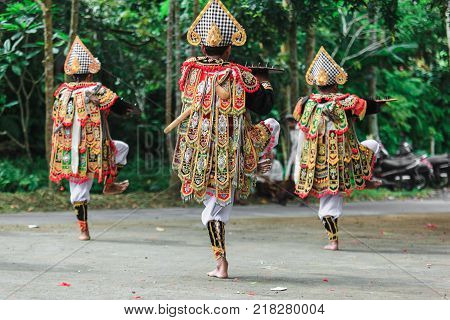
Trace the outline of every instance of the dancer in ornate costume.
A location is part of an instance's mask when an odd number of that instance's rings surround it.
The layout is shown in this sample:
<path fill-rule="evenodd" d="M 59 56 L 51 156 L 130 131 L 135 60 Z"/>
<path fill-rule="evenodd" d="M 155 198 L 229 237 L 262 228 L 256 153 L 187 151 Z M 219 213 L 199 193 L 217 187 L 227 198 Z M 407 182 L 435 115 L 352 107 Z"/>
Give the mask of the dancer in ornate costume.
<path fill-rule="evenodd" d="M 208 276 L 223 278 L 228 278 L 228 266 L 225 247 L 225 225 L 228 221 L 233 207 L 235 193 L 239 192 L 240 197 L 247 197 L 255 183 L 258 168 L 266 170 L 271 168 L 264 159 L 277 144 L 280 127 L 277 121 L 270 119 L 252 126 L 249 110 L 265 116 L 271 111 L 273 104 L 273 90 L 266 74 L 253 75 L 250 69 L 236 63 L 228 62 L 232 45 L 241 46 L 246 42 L 246 33 L 220 0 L 210 0 L 188 31 L 188 42 L 196 46 L 200 45 L 205 57 L 190 58 L 183 64 L 180 82 L 183 106 L 182 115 L 174 123 L 179 124 L 176 147 L 173 162 L 173 169 L 178 175 L 182 182 L 181 195 L 184 200 L 194 199 L 205 204 L 205 208 L 202 213 L 202 221 L 208 230 L 217 266 Z"/>
<path fill-rule="evenodd" d="M 347 74 L 332 58 L 322 46 L 306 73 L 306 80 L 309 85 L 317 85 L 319 93 L 300 99 L 294 111 L 294 116 L 300 128 L 295 172 L 296 194 L 303 199 L 310 195 L 320 199 L 319 216 L 329 236 L 330 243 L 323 249 L 332 250 L 338 250 L 338 219 L 342 214 L 344 197 L 350 195 L 354 189 L 361 190 L 366 188 L 379 186 L 379 181 L 372 179 L 373 167 L 380 148 L 379 144 L 373 140 L 366 140 L 359 144 L 354 127 L 354 120 L 363 119 L 365 115 L 379 112 L 381 106 L 385 101 L 365 100 L 351 94 L 343 94 L 338 92 L 338 85 L 343 85 L 347 80 Z"/>
<path fill-rule="evenodd" d="M 104 194 L 118 194 L 124 192 L 129 185 L 128 181 L 115 182 L 119 169 L 125 165 L 129 148 L 127 144 L 121 141 L 113 141 L 110 136 L 107 118 L 110 111 L 120 115 L 133 114 L 137 109 L 120 99 L 114 92 L 98 83 L 93 82 L 93 75 L 100 71 L 101 65 L 77 36 L 67 56 L 64 67 L 65 73 L 73 78 L 73 82 L 61 84 L 54 94 L 55 98 L 52 117 L 54 122 L 53 128 L 52 147 L 50 166 L 50 180 L 57 183 L 64 179 L 68 179 L 70 186 L 70 200 L 74 207 L 81 233 L 79 237 L 80 240 L 90 240 L 89 230 L 87 220 L 87 211 L 91 188 L 94 180 L 104 184 Z"/>

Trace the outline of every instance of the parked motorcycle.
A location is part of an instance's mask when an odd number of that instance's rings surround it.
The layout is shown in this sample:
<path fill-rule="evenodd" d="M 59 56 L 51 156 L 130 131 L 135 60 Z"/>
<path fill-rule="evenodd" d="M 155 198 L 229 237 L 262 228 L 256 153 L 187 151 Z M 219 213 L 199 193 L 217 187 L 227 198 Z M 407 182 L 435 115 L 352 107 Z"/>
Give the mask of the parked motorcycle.
<path fill-rule="evenodd" d="M 443 154 L 441 155 L 437 155 L 429 157 L 428 160 L 431 164 L 433 168 L 433 176 L 432 183 L 434 187 L 441 188 L 448 186 L 449 180 L 448 181 L 449 161 L 449 155 L 447 154 Z"/>
<path fill-rule="evenodd" d="M 411 190 L 414 189 L 422 190 L 430 184 L 433 174 L 433 168 L 426 155 L 422 156 L 415 155 L 411 152 L 405 152 L 401 151 L 397 156 L 391 156 L 381 143 L 380 158 L 375 169 L 375 176 L 382 180 L 382 185 L 392 190 L 401 189 Z"/>
<path fill-rule="evenodd" d="M 449 154 L 441 154 L 443 155 L 438 155 L 427 157 L 422 156 L 422 162 L 432 169 L 433 174 L 430 178 L 430 186 L 437 188 L 442 188 L 448 186 L 448 178 L 449 158 Z M 403 142 L 400 147 L 398 153 L 395 157 L 403 157 L 411 159 L 417 157 L 413 152 L 411 146 L 407 142 Z"/>

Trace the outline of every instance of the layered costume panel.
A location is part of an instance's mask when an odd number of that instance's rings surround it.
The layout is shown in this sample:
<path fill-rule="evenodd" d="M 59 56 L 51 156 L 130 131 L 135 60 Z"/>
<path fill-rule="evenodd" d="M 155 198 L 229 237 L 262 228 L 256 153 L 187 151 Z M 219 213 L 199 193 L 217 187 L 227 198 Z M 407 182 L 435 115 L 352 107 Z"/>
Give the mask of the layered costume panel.
<path fill-rule="evenodd" d="M 339 195 L 346 196 L 356 189 L 360 190 L 365 188 L 366 182 L 372 178 L 378 143 L 359 143 L 354 127 L 354 122 L 358 119 L 363 119 L 368 109 L 368 105 L 365 100 L 350 94 L 332 93 L 334 94 L 314 94 L 301 100 L 296 107 L 294 114 L 300 128 L 295 170 L 296 194 L 302 198 L 311 195 L 320 198 L 331 195 Z M 346 83 L 347 75 L 341 67 L 340 68 L 322 47 L 311 65 L 306 76 L 308 83 L 323 86 Z"/>
<path fill-rule="evenodd" d="M 190 116 L 178 127 L 178 135 L 173 164 L 173 168 L 178 174 L 182 182 L 182 198 L 187 199 L 193 197 L 198 201 L 204 201 L 208 187 L 215 189 L 215 197 L 217 202 L 223 205 L 231 203 L 234 190 L 239 190 L 242 198 L 249 195 L 255 178 L 258 161 L 265 154 L 269 153 L 278 141 L 279 125 L 275 120 L 270 119 L 252 126 L 249 109 L 259 113 L 268 113 L 273 103 L 273 95 L 272 90 L 263 88 L 257 79 L 252 75 L 251 70 L 237 64 L 202 58 L 196 58 L 187 61 L 183 66 L 183 75 L 179 85 L 182 92 L 183 111 L 191 109 Z M 216 91 L 224 90 L 226 94 L 222 95 Z"/>
<path fill-rule="evenodd" d="M 97 179 L 100 183 L 106 175 L 116 175 L 115 156 L 115 147 L 110 135 L 106 119 L 107 113 L 119 97 L 113 92 L 99 83 L 67 83 L 60 86 L 55 93 L 55 99 L 52 118 L 53 118 L 52 154 L 50 165 L 50 179 L 55 182 L 65 179 L 81 183 L 91 179 Z M 94 94 L 101 104 L 94 104 L 90 98 Z"/>

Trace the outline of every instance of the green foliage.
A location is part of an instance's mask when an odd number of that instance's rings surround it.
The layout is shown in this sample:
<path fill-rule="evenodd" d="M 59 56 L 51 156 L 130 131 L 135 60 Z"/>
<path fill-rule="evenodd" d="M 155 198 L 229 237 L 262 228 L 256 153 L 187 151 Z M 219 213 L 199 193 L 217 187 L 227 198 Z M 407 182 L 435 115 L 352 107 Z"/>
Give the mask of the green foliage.
<path fill-rule="evenodd" d="M 13 192 L 24 191 L 28 192 L 37 190 L 42 182 L 46 181 L 35 172 L 31 173 L 33 170 L 27 170 L 20 167 L 17 167 L 13 161 L 5 161 L 1 160 L 0 163 L 0 192 Z"/>
<path fill-rule="evenodd" d="M 38 15 L 40 10 L 37 4 L 30 0 L 20 2 L 15 2 L 6 6 L 5 10 L 0 13 L 0 33 L 1 37 L 0 48 L 0 81 L 4 83 L 7 73 L 17 77 L 21 75 L 23 70 L 30 66 L 31 60 L 38 55 L 41 51 L 38 45 L 29 43 L 28 39 L 33 36 L 43 27 Z M 17 100 L 8 101 L 8 97 L 2 92 L 0 95 L 0 102 L 3 101 L 0 105 L 0 113 L 18 104 Z"/>
<path fill-rule="evenodd" d="M 42 159 L 31 161 L 25 158 L 21 158 L 14 160 L 0 160 L 0 192 L 29 192 L 48 187 L 48 173 L 46 160 Z M 138 159 L 129 159 L 128 165 L 120 172 L 119 180 L 130 180 L 130 184 L 129 191 L 134 192 L 138 191 L 151 192 L 157 192 L 165 189 L 168 187 L 170 176 L 170 171 L 166 162 L 159 162 L 152 164 L 152 170 L 143 171 L 138 168 Z M 95 183 L 93 189 L 93 193 L 101 193 L 103 185 Z M 60 185 L 66 190 L 70 187 L 66 180 Z"/>

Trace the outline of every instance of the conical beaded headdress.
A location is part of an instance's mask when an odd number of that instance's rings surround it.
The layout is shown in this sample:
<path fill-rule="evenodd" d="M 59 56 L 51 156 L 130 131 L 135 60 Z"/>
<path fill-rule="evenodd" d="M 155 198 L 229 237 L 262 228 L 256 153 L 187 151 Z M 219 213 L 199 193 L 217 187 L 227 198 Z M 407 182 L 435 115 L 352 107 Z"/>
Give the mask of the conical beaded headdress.
<path fill-rule="evenodd" d="M 321 47 L 318 52 L 311 64 L 306 74 L 306 81 L 309 85 L 313 85 L 324 86 L 338 84 L 343 85 L 347 80 L 347 74 L 342 67 L 339 66 L 323 47 Z"/>
<path fill-rule="evenodd" d="M 187 35 L 187 39 L 190 44 L 196 46 L 201 44 L 206 46 L 215 47 L 229 46 L 230 45 L 241 46 L 245 44 L 247 38 L 245 30 L 237 21 L 220 0 L 210 0 L 189 29 Z"/>
<path fill-rule="evenodd" d="M 77 35 L 65 60 L 64 70 L 67 75 L 83 74 L 87 74 L 89 73 L 94 74 L 100 71 L 101 67 L 100 61 L 92 55 L 92 54 L 82 42 L 80 38 Z"/>

